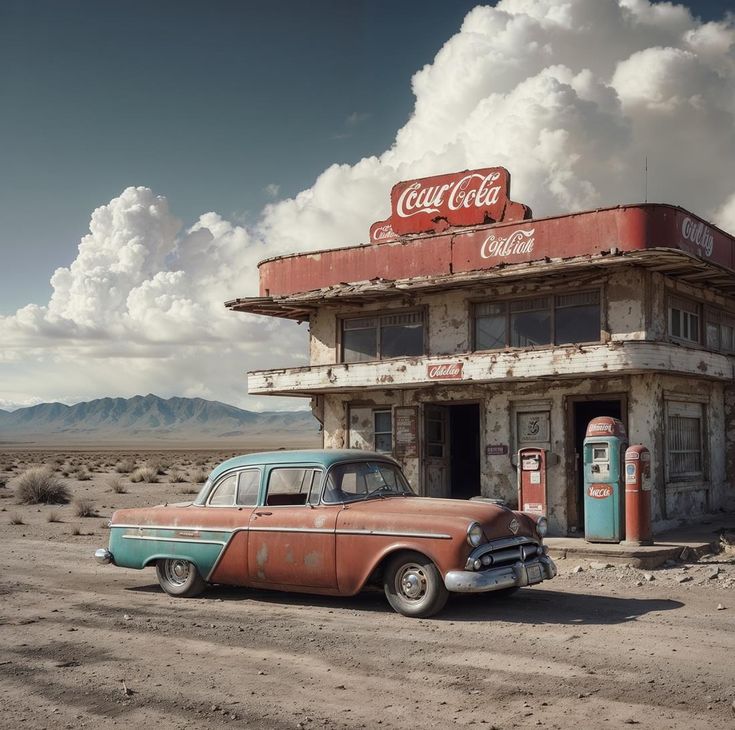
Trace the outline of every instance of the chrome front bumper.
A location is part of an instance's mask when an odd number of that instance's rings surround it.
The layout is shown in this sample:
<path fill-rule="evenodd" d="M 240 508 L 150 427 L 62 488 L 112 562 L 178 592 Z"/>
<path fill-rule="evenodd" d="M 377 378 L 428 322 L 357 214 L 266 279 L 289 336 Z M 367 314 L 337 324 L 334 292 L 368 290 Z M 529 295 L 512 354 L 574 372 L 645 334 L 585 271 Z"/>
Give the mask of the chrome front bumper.
<path fill-rule="evenodd" d="M 529 586 L 557 576 L 557 568 L 552 559 L 547 556 L 542 556 L 536 559 L 523 562 L 519 561 L 511 565 L 475 571 L 463 570 L 448 571 L 444 579 L 446 588 L 451 592 L 465 593 L 486 592 L 508 588 Z"/>
<path fill-rule="evenodd" d="M 109 564 L 114 563 L 114 559 L 112 554 L 109 550 L 102 548 L 96 550 L 94 556 L 96 561 L 101 564 Z"/>

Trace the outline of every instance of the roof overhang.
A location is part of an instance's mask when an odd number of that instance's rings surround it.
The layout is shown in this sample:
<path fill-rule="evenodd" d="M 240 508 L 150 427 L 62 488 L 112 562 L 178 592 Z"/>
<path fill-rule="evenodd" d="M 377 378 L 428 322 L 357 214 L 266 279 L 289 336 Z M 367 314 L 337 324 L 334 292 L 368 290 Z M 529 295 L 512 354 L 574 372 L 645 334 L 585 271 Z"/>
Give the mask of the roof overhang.
<path fill-rule="evenodd" d="M 638 266 L 670 276 L 687 283 L 698 285 L 704 284 L 725 294 L 735 294 L 735 274 L 727 267 L 677 248 L 652 248 L 632 251 L 613 250 L 596 254 L 502 265 L 493 268 L 452 274 L 420 276 L 394 280 L 379 278 L 351 283 L 341 283 L 313 290 L 288 295 L 240 298 L 226 302 L 225 306 L 232 310 L 302 321 L 307 320 L 317 309 L 326 305 L 360 304 L 405 298 L 414 295 L 513 281 L 544 279 L 554 275 L 602 272 L 623 266 Z"/>

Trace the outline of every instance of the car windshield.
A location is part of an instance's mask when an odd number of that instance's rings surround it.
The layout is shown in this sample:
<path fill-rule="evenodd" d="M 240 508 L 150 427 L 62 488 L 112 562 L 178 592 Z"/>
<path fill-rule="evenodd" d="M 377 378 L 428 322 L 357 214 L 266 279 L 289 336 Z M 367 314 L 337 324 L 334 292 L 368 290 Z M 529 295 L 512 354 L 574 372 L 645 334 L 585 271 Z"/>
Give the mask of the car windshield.
<path fill-rule="evenodd" d="M 330 469 L 325 484 L 323 501 L 328 503 L 347 502 L 362 500 L 373 497 L 381 497 L 401 495 L 411 496 L 415 495 L 401 471 L 397 466 L 386 462 L 372 461 L 363 461 L 335 465 Z"/>

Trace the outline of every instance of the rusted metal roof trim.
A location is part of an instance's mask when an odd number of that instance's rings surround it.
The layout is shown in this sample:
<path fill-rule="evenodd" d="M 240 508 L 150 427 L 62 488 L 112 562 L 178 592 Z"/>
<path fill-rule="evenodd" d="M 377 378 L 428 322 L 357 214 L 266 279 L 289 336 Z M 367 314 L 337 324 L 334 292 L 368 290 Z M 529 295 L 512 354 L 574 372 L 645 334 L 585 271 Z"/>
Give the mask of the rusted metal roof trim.
<path fill-rule="evenodd" d="M 615 251 L 576 257 L 510 264 L 503 267 L 450 275 L 419 277 L 401 280 L 377 279 L 342 284 L 280 297 L 262 297 L 240 298 L 226 302 L 224 306 L 235 311 L 254 313 L 302 321 L 326 303 L 359 304 L 382 299 L 397 298 L 433 291 L 437 292 L 503 280 L 528 279 L 537 276 L 547 277 L 552 274 L 563 274 L 587 269 L 591 270 L 623 265 L 639 265 L 652 270 L 696 283 L 706 279 L 710 286 L 728 293 L 735 291 L 735 276 L 725 267 L 675 248 L 658 248 L 628 252 Z"/>

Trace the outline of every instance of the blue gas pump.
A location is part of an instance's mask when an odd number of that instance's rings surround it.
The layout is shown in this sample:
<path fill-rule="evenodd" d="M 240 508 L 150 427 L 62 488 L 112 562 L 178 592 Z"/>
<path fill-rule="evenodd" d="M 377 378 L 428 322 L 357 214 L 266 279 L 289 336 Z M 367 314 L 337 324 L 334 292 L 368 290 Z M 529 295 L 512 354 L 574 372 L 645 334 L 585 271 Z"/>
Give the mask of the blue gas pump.
<path fill-rule="evenodd" d="M 610 417 L 598 417 L 591 420 L 588 425 L 583 447 L 585 538 L 588 542 L 601 542 L 618 543 L 624 539 L 624 455 L 628 442 L 624 425 L 620 420 Z"/>

